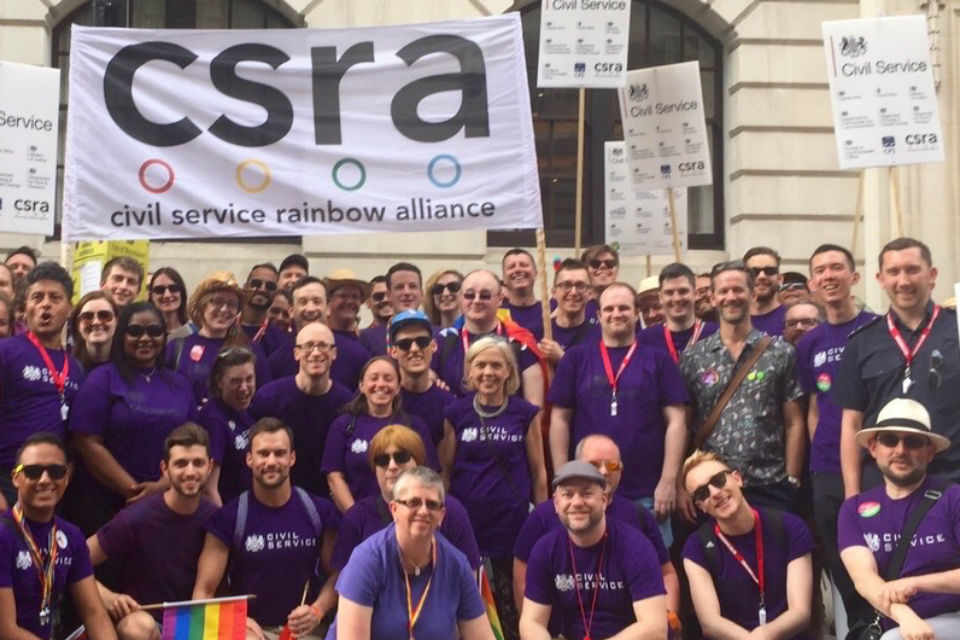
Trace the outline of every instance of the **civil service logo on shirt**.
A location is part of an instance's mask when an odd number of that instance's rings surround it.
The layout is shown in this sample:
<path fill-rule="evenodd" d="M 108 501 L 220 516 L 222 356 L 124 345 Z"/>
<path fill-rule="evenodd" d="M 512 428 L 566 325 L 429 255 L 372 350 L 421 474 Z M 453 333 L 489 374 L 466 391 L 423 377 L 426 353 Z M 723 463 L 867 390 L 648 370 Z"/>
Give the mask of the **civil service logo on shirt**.
<path fill-rule="evenodd" d="M 17 569 L 25 570 L 30 568 L 32 565 L 32 560 L 30 555 L 28 551 L 22 550 L 18 552 L 16 560 L 16 565 Z"/>
<path fill-rule="evenodd" d="M 574 589 L 574 579 L 572 575 L 568 574 L 557 574 L 555 577 L 555 586 L 558 591 L 563 592 L 569 591 Z"/>
<path fill-rule="evenodd" d="M 620 580 L 608 580 L 603 573 L 582 573 L 574 575 L 568 574 L 555 574 L 555 587 L 561 592 L 573 590 L 575 583 L 579 583 L 581 589 L 594 589 L 598 588 L 605 591 L 612 590 L 621 590 L 625 589 L 625 583 Z"/>
<path fill-rule="evenodd" d="M 464 442 L 472 442 L 477 440 L 478 436 L 478 428 L 465 428 L 461 435 L 461 440 Z"/>
<path fill-rule="evenodd" d="M 819 367 L 826 363 L 826 353 L 822 351 L 818 352 L 814 355 L 813 362 L 813 367 Z"/>
<path fill-rule="evenodd" d="M 22 375 L 25 380 L 32 381 L 37 381 L 42 377 L 42 373 L 39 367 L 32 365 L 25 365 L 23 369 Z"/>
<path fill-rule="evenodd" d="M 351 444 L 351 452 L 358 454 L 362 454 L 368 450 L 368 441 L 361 439 L 355 439 Z"/>
<path fill-rule="evenodd" d="M 264 536 L 255 534 L 247 537 L 245 543 L 245 547 L 246 551 L 253 553 L 261 551 L 265 548 Z"/>
<path fill-rule="evenodd" d="M 867 545 L 871 552 L 875 552 L 879 551 L 880 547 L 880 538 L 878 534 L 868 532 L 864 534 L 864 539 Z"/>
<path fill-rule="evenodd" d="M 242 434 L 237 435 L 234 440 L 234 446 L 237 451 L 245 451 L 249 444 L 248 437 L 249 439 L 249 430 L 245 430 Z"/>

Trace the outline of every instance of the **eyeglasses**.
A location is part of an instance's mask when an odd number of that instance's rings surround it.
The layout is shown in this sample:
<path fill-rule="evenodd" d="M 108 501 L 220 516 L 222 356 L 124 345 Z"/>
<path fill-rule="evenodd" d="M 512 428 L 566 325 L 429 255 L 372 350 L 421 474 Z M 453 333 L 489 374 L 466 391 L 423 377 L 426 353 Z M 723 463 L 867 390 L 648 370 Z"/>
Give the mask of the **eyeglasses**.
<path fill-rule="evenodd" d="M 115 317 L 114 313 L 109 310 L 102 310 L 94 312 L 92 311 L 83 312 L 78 315 L 79 322 L 93 322 L 95 319 L 105 323 L 113 321 Z"/>
<path fill-rule="evenodd" d="M 153 285 L 151 288 L 151 294 L 158 296 L 162 296 L 168 291 L 172 294 L 178 294 L 182 292 L 182 287 L 178 284 L 172 284 L 168 285 Z"/>
<path fill-rule="evenodd" d="M 67 466 L 63 464 L 51 464 L 47 465 L 37 464 L 19 464 L 13 470 L 14 474 L 22 473 L 28 480 L 39 480 L 43 475 L 45 471 L 51 479 L 56 481 L 64 478 L 67 472 Z"/>
<path fill-rule="evenodd" d="M 391 454 L 384 453 L 374 456 L 373 461 L 376 467 L 388 467 L 391 459 L 398 465 L 404 465 L 412 459 L 412 452 L 401 449 Z"/>
<path fill-rule="evenodd" d="M 565 293 L 574 290 L 579 293 L 583 293 L 587 291 L 589 287 L 589 284 L 584 282 L 577 282 L 563 281 L 555 284 L 555 287 Z"/>
<path fill-rule="evenodd" d="M 709 478 L 707 483 L 695 489 L 691 494 L 692 499 L 698 503 L 706 501 L 710 496 L 709 485 L 721 490 L 725 487 L 727 480 L 727 475 L 734 472 L 730 469 L 726 469 Z"/>
<path fill-rule="evenodd" d="M 928 384 L 930 388 L 935 390 L 940 387 L 942 380 L 939 370 L 943 363 L 943 356 L 939 349 L 935 349 L 931 352 L 930 361 L 930 368 L 928 372 Z"/>
<path fill-rule="evenodd" d="M 376 303 L 382 302 L 387 296 L 386 292 L 380 291 L 371 294 L 371 300 Z"/>
<path fill-rule="evenodd" d="M 230 300 L 222 298 L 211 298 L 208 303 L 213 309 L 225 309 L 231 312 L 235 312 L 239 310 L 239 305 L 237 301 L 230 299 Z"/>
<path fill-rule="evenodd" d="M 792 282 L 780 285 L 779 290 L 782 291 L 795 291 L 806 290 L 806 285 L 801 282 Z M 769 274 L 767 275 L 776 275 L 774 274 Z"/>
<path fill-rule="evenodd" d="M 420 336 L 413 338 L 406 338 L 395 341 L 394 343 L 401 351 L 408 352 L 415 343 L 420 350 L 424 350 L 432 343 L 432 337 L 428 336 Z"/>
<path fill-rule="evenodd" d="M 446 283 L 435 283 L 431 289 L 432 295 L 442 295 L 445 290 L 449 290 L 450 293 L 457 293 L 461 287 L 461 283 L 458 281 L 453 281 Z"/>
<path fill-rule="evenodd" d="M 275 291 L 277 288 L 277 283 L 273 281 L 269 281 L 253 278 L 248 281 L 248 286 L 253 289 L 257 289 L 264 288 L 266 291 L 271 292 Z"/>
<path fill-rule="evenodd" d="M 769 266 L 765 267 L 752 267 L 747 269 L 754 278 L 755 278 L 762 273 L 769 277 L 776 276 L 779 272 L 779 267 L 775 266 Z"/>
<path fill-rule="evenodd" d="M 428 510 L 432 512 L 437 512 L 444 508 L 444 504 L 438 501 L 429 499 L 425 500 L 418 498 L 411 498 L 406 500 L 396 499 L 394 501 L 411 509 L 416 510 L 425 505 Z"/>
<path fill-rule="evenodd" d="M 885 447 L 896 448 L 902 441 L 906 449 L 911 450 L 918 450 L 924 447 L 928 444 L 928 440 L 925 436 L 913 434 L 902 435 L 886 432 L 882 432 L 876 435 L 876 440 Z"/>
<path fill-rule="evenodd" d="M 602 267 L 611 270 L 617 267 L 617 261 L 612 259 L 598 260 L 600 259 L 593 259 L 588 263 L 591 268 L 596 270 Z"/>
<path fill-rule="evenodd" d="M 484 290 L 477 292 L 469 291 L 464 292 L 463 296 L 465 300 L 472 301 L 478 297 L 481 301 L 490 301 L 493 297 L 494 294 L 491 291 Z"/>
<path fill-rule="evenodd" d="M 306 343 L 295 345 L 296 348 L 301 350 L 307 354 L 312 353 L 315 349 L 325 354 L 336 346 L 323 342 L 319 342 L 315 343 L 309 342 Z"/>
<path fill-rule="evenodd" d="M 145 333 L 148 337 L 157 338 L 164 335 L 164 327 L 158 324 L 146 325 L 128 325 L 124 330 L 125 335 L 130 337 L 140 339 Z"/>
<path fill-rule="evenodd" d="M 589 463 L 599 470 L 605 469 L 609 473 L 620 471 L 623 467 L 621 462 L 606 460 L 601 461 L 592 461 Z"/>
<path fill-rule="evenodd" d="M 817 319 L 807 318 L 800 318 L 798 319 L 790 319 L 785 321 L 785 326 L 789 327 L 794 328 L 801 326 L 815 326 L 820 323 Z"/>

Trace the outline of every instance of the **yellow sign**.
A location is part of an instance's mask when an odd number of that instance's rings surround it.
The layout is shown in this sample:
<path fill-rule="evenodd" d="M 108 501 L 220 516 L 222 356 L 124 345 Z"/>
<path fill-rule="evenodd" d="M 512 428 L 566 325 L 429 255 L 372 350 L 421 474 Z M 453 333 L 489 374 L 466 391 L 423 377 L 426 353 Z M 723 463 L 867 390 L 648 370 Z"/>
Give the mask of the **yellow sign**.
<path fill-rule="evenodd" d="M 136 260 L 141 266 L 145 275 L 137 300 L 145 299 L 147 280 L 146 275 L 149 271 L 149 240 L 122 240 L 120 241 L 88 241 L 76 243 L 72 267 L 72 275 L 74 283 L 74 305 L 85 294 L 100 288 L 102 270 L 105 264 L 116 257 L 128 256 Z"/>

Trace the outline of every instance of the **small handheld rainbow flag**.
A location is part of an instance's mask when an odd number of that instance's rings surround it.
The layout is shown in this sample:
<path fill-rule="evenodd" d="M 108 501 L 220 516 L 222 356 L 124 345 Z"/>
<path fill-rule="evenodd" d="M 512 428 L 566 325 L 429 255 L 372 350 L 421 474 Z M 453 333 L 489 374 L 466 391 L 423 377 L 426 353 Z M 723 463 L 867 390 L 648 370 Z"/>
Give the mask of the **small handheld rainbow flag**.
<path fill-rule="evenodd" d="M 162 640 L 244 640 L 247 614 L 247 596 L 234 597 L 205 600 L 164 603 L 163 628 Z"/>
<path fill-rule="evenodd" d="M 504 632 L 499 617 L 485 566 L 481 566 L 479 572 L 480 592 L 492 629 L 495 640 L 504 640 Z M 485 565 L 490 564 L 485 561 Z"/>

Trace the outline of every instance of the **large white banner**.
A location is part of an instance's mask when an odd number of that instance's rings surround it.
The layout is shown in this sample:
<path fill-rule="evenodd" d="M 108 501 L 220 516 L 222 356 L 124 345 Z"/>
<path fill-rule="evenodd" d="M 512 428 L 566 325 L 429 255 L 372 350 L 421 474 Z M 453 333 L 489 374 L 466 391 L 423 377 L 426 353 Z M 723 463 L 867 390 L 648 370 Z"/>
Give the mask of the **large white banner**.
<path fill-rule="evenodd" d="M 52 235 L 54 228 L 59 119 L 59 98 L 60 70 L 5 62 L 0 62 L 0 231 Z"/>
<path fill-rule="evenodd" d="M 628 71 L 627 87 L 619 91 L 621 114 L 631 179 L 635 189 L 662 189 L 672 187 L 689 187 L 713 184 L 698 61 Z"/>
<path fill-rule="evenodd" d="M 624 85 L 627 68 L 631 0 L 542 0 L 537 87 L 569 87 L 618 88 Z"/>
<path fill-rule="evenodd" d="M 490 18 L 412 25 L 332 30 L 203 31 L 110 29 L 74 27 L 71 45 L 70 95 L 64 191 L 65 235 L 68 239 L 186 238 L 329 234 L 365 231 L 435 231 L 477 228 L 534 228 L 542 226 L 537 167 L 519 16 L 515 13 Z"/>
<path fill-rule="evenodd" d="M 673 235 L 668 196 L 665 190 L 643 191 L 635 190 L 630 181 L 624 143 L 620 141 L 609 141 L 604 144 L 605 156 L 605 228 L 607 241 L 619 243 L 621 255 L 674 255 Z M 677 230 L 681 244 L 681 253 L 687 250 L 687 204 L 686 189 L 675 189 L 674 200 Z"/>
<path fill-rule="evenodd" d="M 841 168 L 858 168 L 944 161 L 943 141 L 929 51 L 930 47 L 925 16 L 916 15 L 823 22 L 822 26 L 839 164 Z"/>

